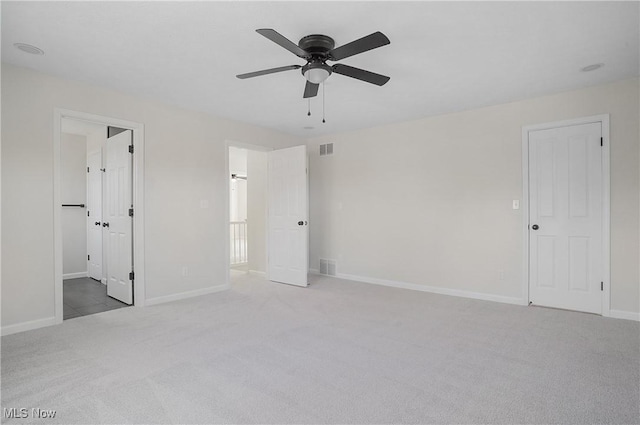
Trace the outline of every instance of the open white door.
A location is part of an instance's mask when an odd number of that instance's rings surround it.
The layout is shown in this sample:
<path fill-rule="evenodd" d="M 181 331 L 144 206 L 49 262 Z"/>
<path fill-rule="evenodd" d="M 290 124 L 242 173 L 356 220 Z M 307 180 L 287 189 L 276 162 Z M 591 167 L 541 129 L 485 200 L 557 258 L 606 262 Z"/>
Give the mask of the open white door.
<path fill-rule="evenodd" d="M 308 194 L 307 171 L 307 153 L 306 146 L 295 147 L 268 152 L 268 278 L 273 281 L 305 287 L 308 285 L 307 275 L 308 271 Z"/>
<path fill-rule="evenodd" d="M 529 298 L 532 304 L 601 314 L 602 310 L 603 256 L 603 178 L 601 138 L 602 134 L 601 123 L 592 123 L 529 132 L 530 257 Z"/>
<path fill-rule="evenodd" d="M 101 282 L 103 273 L 102 266 L 102 258 L 103 254 L 102 245 L 102 188 L 101 151 L 96 151 L 88 155 L 87 160 L 88 169 L 87 194 L 87 208 L 88 212 L 87 225 L 88 275 L 92 278 Z"/>
<path fill-rule="evenodd" d="M 130 305 L 133 304 L 133 269 L 132 246 L 132 229 L 133 217 L 128 213 L 132 207 L 132 156 L 129 149 L 132 144 L 132 130 L 127 130 L 107 139 L 106 146 L 106 206 L 104 210 L 103 225 L 107 239 L 107 295 Z"/>

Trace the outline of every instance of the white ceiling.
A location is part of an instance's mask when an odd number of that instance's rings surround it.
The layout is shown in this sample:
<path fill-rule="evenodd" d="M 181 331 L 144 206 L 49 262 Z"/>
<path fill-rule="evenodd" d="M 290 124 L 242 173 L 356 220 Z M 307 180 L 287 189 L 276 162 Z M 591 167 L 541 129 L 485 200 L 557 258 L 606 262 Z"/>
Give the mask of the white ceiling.
<path fill-rule="evenodd" d="M 266 2 L 2 2 L 2 61 L 221 116 L 308 137 L 344 131 L 490 105 L 632 77 L 639 74 L 639 2 Z M 235 79 L 236 74 L 291 64 L 303 64 L 302 60 L 256 33 L 257 28 L 272 28 L 295 42 L 307 34 L 320 33 L 333 37 L 338 46 L 379 30 L 391 39 L 390 45 L 346 59 L 341 62 L 390 76 L 391 80 L 382 88 L 339 75 L 331 75 L 326 84 L 326 124 L 321 123 L 322 97 L 312 100 L 312 117 L 307 117 L 307 103 L 302 98 L 305 79 L 296 70 L 244 80 Z M 44 56 L 27 55 L 12 46 L 18 42 L 33 44 L 46 51 Z M 606 66 L 591 73 L 579 72 L 583 66 L 603 62 Z"/>

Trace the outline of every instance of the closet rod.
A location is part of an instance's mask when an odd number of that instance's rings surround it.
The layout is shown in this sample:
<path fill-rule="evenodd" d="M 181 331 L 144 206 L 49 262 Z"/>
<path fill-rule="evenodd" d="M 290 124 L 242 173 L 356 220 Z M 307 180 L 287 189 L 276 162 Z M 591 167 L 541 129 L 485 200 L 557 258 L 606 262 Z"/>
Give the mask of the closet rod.
<path fill-rule="evenodd" d="M 77 207 L 84 208 L 85 206 L 85 204 L 62 204 L 62 207 Z"/>

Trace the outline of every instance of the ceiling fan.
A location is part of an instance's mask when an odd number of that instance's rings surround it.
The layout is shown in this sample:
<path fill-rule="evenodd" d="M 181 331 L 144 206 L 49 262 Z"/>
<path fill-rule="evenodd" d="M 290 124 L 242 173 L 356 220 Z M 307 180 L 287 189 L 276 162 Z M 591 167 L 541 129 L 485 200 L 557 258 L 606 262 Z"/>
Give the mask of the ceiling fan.
<path fill-rule="evenodd" d="M 272 29 L 259 29 L 255 31 L 291 52 L 297 56 L 307 61 L 306 65 L 290 65 L 237 75 L 238 79 L 245 79 L 280 72 L 302 68 L 302 74 L 307 80 L 304 92 L 303 98 L 310 98 L 316 96 L 318 92 L 319 84 L 323 82 L 333 73 L 339 74 L 380 86 L 388 82 L 390 77 L 342 64 L 327 65 L 326 61 L 337 61 L 389 44 L 389 40 L 382 32 L 376 32 L 342 46 L 335 48 L 334 40 L 330 36 L 316 34 L 303 37 L 297 45 Z"/>

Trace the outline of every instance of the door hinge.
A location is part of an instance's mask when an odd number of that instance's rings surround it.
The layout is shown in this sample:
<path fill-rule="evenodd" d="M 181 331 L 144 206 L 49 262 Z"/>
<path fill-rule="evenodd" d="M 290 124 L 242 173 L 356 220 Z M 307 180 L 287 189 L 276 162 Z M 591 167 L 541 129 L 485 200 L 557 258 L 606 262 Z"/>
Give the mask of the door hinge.
<path fill-rule="evenodd" d="M 132 209 L 131 207 L 128 211 L 129 216 L 132 217 L 133 217 L 134 213 L 133 207 Z"/>
<path fill-rule="evenodd" d="M 134 152 L 134 147 L 133 145 L 129 145 L 128 149 L 129 153 L 133 154 Z"/>
<path fill-rule="evenodd" d="M 87 258 L 88 262 L 90 259 L 90 255 L 88 255 Z"/>
<path fill-rule="evenodd" d="M 602 143 L 600 143 L 602 147 L 603 145 L 603 138 L 602 136 L 600 142 Z"/>
<path fill-rule="evenodd" d="M 133 281 L 134 279 L 134 273 L 133 271 L 129 273 L 129 280 Z"/>
<path fill-rule="evenodd" d="M 90 214 L 90 212 L 88 209 L 87 211 L 87 215 L 89 218 Z"/>
<path fill-rule="evenodd" d="M 91 172 L 90 171 L 90 167 L 87 167 L 87 173 Z"/>
<path fill-rule="evenodd" d="M 106 172 L 106 168 L 100 168 L 100 171 L 105 172 Z"/>
<path fill-rule="evenodd" d="M 603 291 L 603 282 L 601 282 L 601 291 Z"/>

